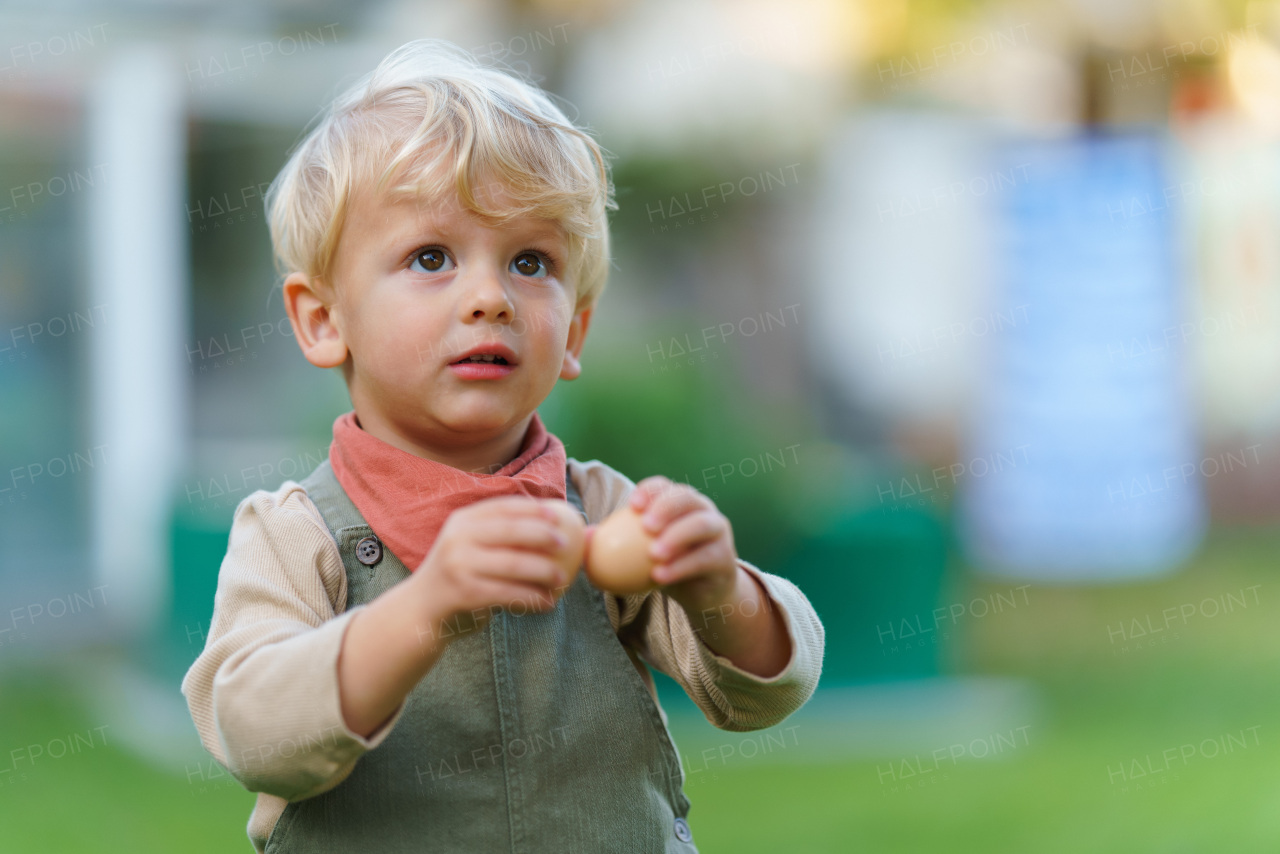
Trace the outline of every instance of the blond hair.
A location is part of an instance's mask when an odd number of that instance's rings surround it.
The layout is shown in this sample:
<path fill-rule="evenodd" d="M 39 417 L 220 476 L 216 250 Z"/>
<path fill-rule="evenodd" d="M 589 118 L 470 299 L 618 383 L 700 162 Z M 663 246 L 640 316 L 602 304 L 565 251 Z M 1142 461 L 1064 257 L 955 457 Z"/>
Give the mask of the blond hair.
<path fill-rule="evenodd" d="M 577 308 L 594 304 L 605 286 L 610 262 L 607 210 L 617 209 L 604 153 L 592 137 L 575 126 L 541 89 L 507 71 L 485 66 L 456 45 L 437 39 L 420 39 L 401 46 L 335 100 L 293 152 L 264 195 L 277 267 L 283 275 L 296 270 L 323 280 L 328 276 L 351 199 L 359 187 L 437 202 L 455 191 L 462 206 L 495 223 L 524 214 L 553 219 L 564 228 L 568 245 L 568 274 L 577 287 Z M 501 208 L 488 207 L 477 189 L 481 180 L 500 183 L 508 203 Z M 388 189 L 387 184 L 398 174 L 405 179 Z"/>

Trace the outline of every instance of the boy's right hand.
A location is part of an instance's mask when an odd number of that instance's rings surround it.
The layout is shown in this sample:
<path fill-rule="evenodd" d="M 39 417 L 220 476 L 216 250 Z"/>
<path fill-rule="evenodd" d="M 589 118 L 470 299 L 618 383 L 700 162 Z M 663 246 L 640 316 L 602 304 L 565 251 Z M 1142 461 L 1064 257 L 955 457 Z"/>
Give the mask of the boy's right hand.
<path fill-rule="evenodd" d="M 527 496 L 505 496 L 484 499 L 451 512 L 426 557 L 412 578 L 430 619 L 446 624 L 439 636 L 451 636 L 484 626 L 497 608 L 506 608 L 516 613 L 550 611 L 571 582 L 556 554 L 562 553 L 569 539 L 561 528 L 564 517 L 543 501 Z"/>

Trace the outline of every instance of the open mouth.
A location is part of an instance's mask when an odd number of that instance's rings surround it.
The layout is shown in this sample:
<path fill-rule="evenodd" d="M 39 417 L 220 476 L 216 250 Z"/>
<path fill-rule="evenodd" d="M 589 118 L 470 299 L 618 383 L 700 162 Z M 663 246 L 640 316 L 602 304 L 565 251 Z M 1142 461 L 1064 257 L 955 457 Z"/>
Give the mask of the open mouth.
<path fill-rule="evenodd" d="M 479 355 L 466 358 L 451 364 L 466 364 L 470 363 L 487 364 L 497 364 L 506 365 L 510 363 L 504 357 L 497 355 Z"/>

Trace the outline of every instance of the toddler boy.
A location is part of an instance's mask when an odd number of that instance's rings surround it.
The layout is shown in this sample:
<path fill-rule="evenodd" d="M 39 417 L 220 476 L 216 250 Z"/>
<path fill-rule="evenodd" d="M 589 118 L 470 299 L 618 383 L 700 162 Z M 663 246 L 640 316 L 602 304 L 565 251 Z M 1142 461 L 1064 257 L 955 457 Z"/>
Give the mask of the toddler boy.
<path fill-rule="evenodd" d="M 329 458 L 301 481 L 250 494 L 236 509 L 207 644 L 181 685 L 204 746 L 258 799 L 247 830 L 256 851 L 693 852 L 682 770 L 646 664 L 673 676 L 717 728 L 747 732 L 779 723 L 809 699 L 821 672 L 824 629 L 796 586 L 737 557 L 728 520 L 696 489 L 655 476 L 635 484 L 603 462 L 572 460 L 535 411 L 559 379 L 572 380 L 609 264 L 607 210 L 616 207 L 602 150 L 538 89 L 435 40 L 401 46 L 336 102 L 293 153 L 266 197 L 288 316 L 306 360 L 321 368 L 341 367 L 354 409 L 336 418 Z M 554 558 L 564 541 L 554 503 L 568 500 L 591 527 L 625 504 L 643 513 L 653 544 L 655 591 L 627 596 L 603 594 L 580 572 L 570 580 Z"/>

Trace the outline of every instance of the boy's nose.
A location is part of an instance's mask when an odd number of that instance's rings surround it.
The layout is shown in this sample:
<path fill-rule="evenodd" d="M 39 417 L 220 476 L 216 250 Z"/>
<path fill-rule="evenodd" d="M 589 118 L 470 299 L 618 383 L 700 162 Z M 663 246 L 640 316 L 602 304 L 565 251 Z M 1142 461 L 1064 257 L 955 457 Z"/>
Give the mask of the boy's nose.
<path fill-rule="evenodd" d="M 475 271 L 473 278 L 466 283 L 462 300 L 463 316 L 475 319 L 486 318 L 493 320 L 505 318 L 509 320 L 514 312 L 514 307 L 501 276 L 492 271 Z"/>

